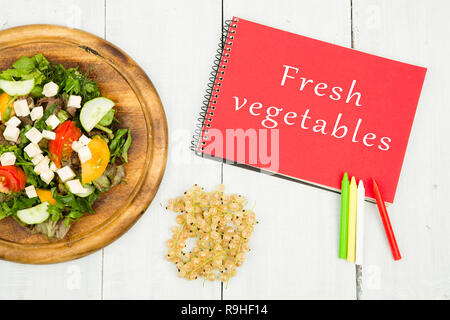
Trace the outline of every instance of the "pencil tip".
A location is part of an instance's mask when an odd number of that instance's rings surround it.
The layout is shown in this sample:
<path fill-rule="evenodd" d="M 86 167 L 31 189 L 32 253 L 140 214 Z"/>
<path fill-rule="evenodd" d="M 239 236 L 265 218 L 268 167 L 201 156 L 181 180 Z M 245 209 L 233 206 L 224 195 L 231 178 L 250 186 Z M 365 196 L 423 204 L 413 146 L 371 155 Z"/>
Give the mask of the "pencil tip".
<path fill-rule="evenodd" d="M 348 182 L 349 181 L 347 172 L 345 172 L 342 179 L 343 182 L 346 181 Z"/>

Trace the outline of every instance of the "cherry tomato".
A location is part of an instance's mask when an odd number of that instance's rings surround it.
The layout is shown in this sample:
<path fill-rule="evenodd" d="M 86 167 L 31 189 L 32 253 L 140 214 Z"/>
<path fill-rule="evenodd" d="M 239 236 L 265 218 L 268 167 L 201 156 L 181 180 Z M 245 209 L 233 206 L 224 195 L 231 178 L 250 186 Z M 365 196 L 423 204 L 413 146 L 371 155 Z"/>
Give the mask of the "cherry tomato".
<path fill-rule="evenodd" d="M 49 151 L 51 154 L 51 159 L 55 164 L 58 169 L 61 164 L 61 160 L 70 158 L 72 151 L 72 143 L 78 140 L 81 136 L 81 132 L 79 128 L 77 128 L 75 122 L 68 120 L 59 125 L 54 131 L 56 135 L 55 140 L 49 141 L 48 146 Z"/>
<path fill-rule="evenodd" d="M 0 166 L 0 191 L 5 193 L 9 193 L 9 191 L 17 192 L 24 189 L 26 184 L 26 176 L 22 169 L 16 166 Z"/>

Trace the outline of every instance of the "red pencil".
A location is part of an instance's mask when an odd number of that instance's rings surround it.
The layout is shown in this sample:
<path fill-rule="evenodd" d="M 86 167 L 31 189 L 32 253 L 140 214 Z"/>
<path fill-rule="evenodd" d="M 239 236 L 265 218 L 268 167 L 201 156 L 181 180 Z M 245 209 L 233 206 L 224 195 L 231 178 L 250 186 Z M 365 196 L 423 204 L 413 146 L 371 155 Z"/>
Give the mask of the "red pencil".
<path fill-rule="evenodd" d="M 386 208 L 379 189 L 375 179 L 372 179 L 372 187 L 373 193 L 375 197 L 382 221 L 384 226 L 385 232 L 388 239 L 394 260 L 400 260 L 401 258 L 400 252 L 398 247 L 392 227 L 390 221 Z"/>

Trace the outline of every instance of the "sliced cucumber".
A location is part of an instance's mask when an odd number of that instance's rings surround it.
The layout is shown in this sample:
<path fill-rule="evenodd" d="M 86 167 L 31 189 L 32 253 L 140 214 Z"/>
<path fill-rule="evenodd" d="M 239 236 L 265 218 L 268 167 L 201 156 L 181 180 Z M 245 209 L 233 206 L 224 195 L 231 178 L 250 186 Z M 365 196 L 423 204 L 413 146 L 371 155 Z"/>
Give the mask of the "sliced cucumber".
<path fill-rule="evenodd" d="M 80 120 L 81 124 L 86 131 L 90 132 L 100 121 L 114 106 L 114 102 L 109 99 L 102 97 L 98 97 L 86 102 L 81 110 L 80 115 Z"/>
<path fill-rule="evenodd" d="M 48 206 L 48 202 L 44 202 L 44 203 L 37 205 L 33 207 L 17 211 L 17 215 L 19 219 L 23 222 L 27 224 L 36 224 L 44 222 L 49 216 L 49 214 L 47 211 Z"/>
<path fill-rule="evenodd" d="M 83 186 L 85 190 L 85 192 L 81 193 L 76 193 L 74 194 L 80 197 L 86 197 L 90 195 L 95 191 L 95 187 L 94 187 L 91 185 L 83 185 Z"/>
<path fill-rule="evenodd" d="M 34 87 L 34 79 L 25 80 L 21 81 L 9 81 L 1 79 L 0 82 L 0 88 L 8 94 L 8 95 L 13 96 L 17 96 L 26 95 L 30 93 L 33 89 Z"/>

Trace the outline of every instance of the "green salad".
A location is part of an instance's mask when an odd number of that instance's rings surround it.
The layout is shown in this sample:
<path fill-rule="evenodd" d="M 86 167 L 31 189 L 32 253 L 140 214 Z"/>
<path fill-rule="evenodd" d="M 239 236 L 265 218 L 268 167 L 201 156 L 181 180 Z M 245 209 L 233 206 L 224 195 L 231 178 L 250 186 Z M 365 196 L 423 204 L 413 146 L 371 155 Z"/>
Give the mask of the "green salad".
<path fill-rule="evenodd" d="M 72 223 L 86 214 L 94 214 L 93 205 L 100 194 L 125 181 L 126 175 L 124 164 L 128 162 L 128 151 L 132 141 L 129 128 L 120 128 L 120 123 L 115 116 L 114 101 L 102 96 L 96 82 L 81 72 L 78 67 L 66 68 L 60 64 L 51 64 L 41 53 L 31 57 L 22 57 L 12 64 L 12 68 L 0 71 L 0 220 L 10 217 L 32 233 L 43 233 L 49 237 L 63 238 L 67 233 Z"/>

